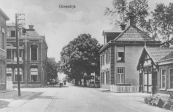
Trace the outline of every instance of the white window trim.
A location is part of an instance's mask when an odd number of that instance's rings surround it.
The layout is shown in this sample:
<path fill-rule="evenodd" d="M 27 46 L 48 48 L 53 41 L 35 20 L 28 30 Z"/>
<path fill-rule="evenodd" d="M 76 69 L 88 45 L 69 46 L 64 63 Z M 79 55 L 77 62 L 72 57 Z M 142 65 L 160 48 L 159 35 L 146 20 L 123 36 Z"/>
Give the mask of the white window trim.
<path fill-rule="evenodd" d="M 166 72 L 166 70 L 164 69 L 161 69 L 161 89 L 166 89 L 166 74 L 165 75 L 165 88 L 162 87 L 162 74 L 163 70 L 165 70 L 165 74 Z"/>
<path fill-rule="evenodd" d="M 123 74 L 125 79 L 125 69 L 124 67 L 118 67 L 117 70 L 117 75 L 120 74 L 120 82 L 116 84 L 124 84 L 125 80 L 123 83 L 121 82 L 122 76 Z M 118 69 L 121 69 L 119 68 L 123 69 L 123 71 L 124 73 L 118 73 Z"/>
<path fill-rule="evenodd" d="M 32 81 L 31 78 L 31 70 L 32 66 L 30 69 L 30 81 L 33 82 L 38 82 L 38 74 L 36 75 L 37 77 L 37 81 Z M 38 68 L 37 69 L 38 71 Z"/>

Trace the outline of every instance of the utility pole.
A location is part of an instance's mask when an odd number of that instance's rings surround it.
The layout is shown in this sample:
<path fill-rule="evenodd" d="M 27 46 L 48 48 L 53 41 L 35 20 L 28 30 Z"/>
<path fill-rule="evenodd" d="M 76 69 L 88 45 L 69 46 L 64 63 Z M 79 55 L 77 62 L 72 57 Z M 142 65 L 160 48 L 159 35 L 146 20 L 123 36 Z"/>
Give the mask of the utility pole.
<path fill-rule="evenodd" d="M 19 25 L 21 24 L 17 23 L 21 20 L 24 20 L 24 17 L 23 19 L 19 19 L 19 15 L 20 16 L 25 14 L 17 14 L 16 12 L 15 16 L 15 20 L 16 32 L 16 49 L 17 47 L 16 51 L 17 63 L 17 73 L 18 87 L 18 96 L 21 96 L 20 87 L 20 80 L 19 67 L 20 67 L 19 64 L 19 42 L 18 35 Z"/>

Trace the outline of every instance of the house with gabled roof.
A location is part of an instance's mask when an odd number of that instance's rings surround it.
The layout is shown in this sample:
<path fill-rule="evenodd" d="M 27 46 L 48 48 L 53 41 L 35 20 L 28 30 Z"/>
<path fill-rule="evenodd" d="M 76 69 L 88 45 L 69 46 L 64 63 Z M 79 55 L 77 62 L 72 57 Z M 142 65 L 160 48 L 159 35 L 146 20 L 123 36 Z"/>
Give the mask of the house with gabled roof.
<path fill-rule="evenodd" d="M 130 15 L 130 25 L 124 30 L 120 32 L 114 32 L 112 31 L 108 32 L 103 32 L 104 40 L 105 40 L 104 45 L 101 49 L 100 52 L 100 66 L 101 88 L 110 89 L 111 89 L 114 85 L 116 89 L 115 92 L 124 92 L 122 91 L 118 91 L 121 89 L 117 88 L 121 86 L 121 87 L 134 86 L 139 89 L 139 73 L 136 68 L 136 67 L 144 46 L 156 47 L 160 46 L 161 42 L 152 38 L 144 32 L 135 26 L 134 18 L 135 17 Z"/>
<path fill-rule="evenodd" d="M 151 48 L 145 47 L 142 52 L 137 66 L 137 70 L 139 70 L 139 75 L 140 79 L 139 84 L 140 82 L 140 92 L 155 93 L 165 93 L 172 92 L 173 90 L 173 48 L 165 47 L 167 48 L 161 47 Z"/>

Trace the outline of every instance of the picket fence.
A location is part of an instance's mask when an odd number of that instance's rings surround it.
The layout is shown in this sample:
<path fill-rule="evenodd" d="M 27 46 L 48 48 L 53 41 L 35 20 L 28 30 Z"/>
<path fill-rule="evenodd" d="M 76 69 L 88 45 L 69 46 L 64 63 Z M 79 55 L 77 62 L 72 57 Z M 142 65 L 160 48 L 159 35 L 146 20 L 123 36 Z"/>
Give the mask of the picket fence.
<path fill-rule="evenodd" d="M 122 86 L 110 85 L 110 91 L 114 92 L 127 93 L 135 93 L 139 92 L 139 87 L 137 86 Z"/>

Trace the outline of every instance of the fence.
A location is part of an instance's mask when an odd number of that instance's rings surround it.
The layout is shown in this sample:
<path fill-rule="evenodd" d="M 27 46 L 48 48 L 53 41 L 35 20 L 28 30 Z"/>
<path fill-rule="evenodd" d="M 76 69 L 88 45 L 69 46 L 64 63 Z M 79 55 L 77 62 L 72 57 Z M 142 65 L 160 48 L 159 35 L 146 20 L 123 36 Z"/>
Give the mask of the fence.
<path fill-rule="evenodd" d="M 137 86 L 122 86 L 110 85 L 110 91 L 114 92 L 127 93 L 135 93 L 139 92 L 139 87 Z"/>

